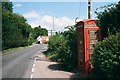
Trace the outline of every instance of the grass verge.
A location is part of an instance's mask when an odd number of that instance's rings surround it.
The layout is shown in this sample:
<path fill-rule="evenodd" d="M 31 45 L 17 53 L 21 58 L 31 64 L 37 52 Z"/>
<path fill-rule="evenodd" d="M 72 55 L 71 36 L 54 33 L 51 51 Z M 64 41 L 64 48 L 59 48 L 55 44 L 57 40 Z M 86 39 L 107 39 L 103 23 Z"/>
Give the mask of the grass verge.
<path fill-rule="evenodd" d="M 29 47 L 30 45 L 29 46 L 19 47 L 15 48 L 11 48 L 1 51 L 0 50 L 0 54 L 9 54 L 11 52 L 23 49 Z"/>

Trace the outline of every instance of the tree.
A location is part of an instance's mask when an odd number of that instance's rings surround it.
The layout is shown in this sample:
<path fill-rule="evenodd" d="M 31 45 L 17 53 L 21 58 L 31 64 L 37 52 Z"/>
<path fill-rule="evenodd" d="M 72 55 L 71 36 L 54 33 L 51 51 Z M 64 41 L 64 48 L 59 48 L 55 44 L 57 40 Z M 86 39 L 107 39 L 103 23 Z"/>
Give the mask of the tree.
<path fill-rule="evenodd" d="M 102 8 L 103 11 L 97 12 L 96 10 L 96 14 L 99 16 L 97 16 L 98 20 L 97 19 L 98 23 L 97 21 L 98 25 L 99 26 L 100 26 L 102 34 L 102 36 L 103 38 L 108 37 L 109 34 L 116 34 L 116 31 L 117 33 L 120 29 L 120 2 L 117 3 L 119 4 L 114 4 L 103 7 Z"/>
<path fill-rule="evenodd" d="M 40 32 L 41 30 L 41 34 L 39 35 L 46 36 L 48 35 L 48 30 L 44 28 L 41 28 Z"/>
<path fill-rule="evenodd" d="M 32 29 L 30 25 L 25 21 L 27 21 L 23 16 L 12 12 L 12 3 L 10 2 L 5 3 L 7 2 L 3 3 L 2 10 L 2 50 L 15 47 L 24 46 L 25 46 L 32 43 L 29 38 L 31 37 L 30 34 L 30 33 Z M 10 8 L 8 7 L 11 6 Z"/>
<path fill-rule="evenodd" d="M 120 63 L 120 55 L 119 57 L 120 53 L 120 2 L 117 3 L 119 4 L 114 4 L 103 7 L 105 9 L 102 13 L 102 11 L 98 13 L 97 14 L 98 21 L 97 21 L 99 26 L 100 26 L 102 34 L 102 37 L 105 38 L 105 39 L 98 43 L 95 47 L 95 48 L 94 52 L 92 56 L 92 60 L 94 67 L 94 77 L 112 78 L 116 78 L 116 79 L 118 78 L 119 80 L 120 76 L 119 78 L 120 69 L 119 71 Z"/>
<path fill-rule="evenodd" d="M 4 10 L 8 11 L 13 12 L 13 6 L 12 2 L 2 2 L 2 10 Z"/>
<path fill-rule="evenodd" d="M 38 27 L 41 28 L 40 24 Z"/>
<path fill-rule="evenodd" d="M 48 34 L 48 33 L 47 29 L 38 27 L 35 27 L 32 32 L 33 36 L 34 40 L 35 39 L 39 36 L 47 36 Z"/>

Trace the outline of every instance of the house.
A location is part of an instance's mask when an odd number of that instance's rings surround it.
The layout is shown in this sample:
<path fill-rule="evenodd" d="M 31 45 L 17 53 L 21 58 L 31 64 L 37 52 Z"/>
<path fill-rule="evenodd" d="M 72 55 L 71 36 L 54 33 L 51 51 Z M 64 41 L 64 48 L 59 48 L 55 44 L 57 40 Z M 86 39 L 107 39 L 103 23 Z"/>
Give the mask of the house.
<path fill-rule="evenodd" d="M 37 40 L 40 44 L 44 44 L 48 42 L 49 40 L 49 36 L 38 36 Z"/>

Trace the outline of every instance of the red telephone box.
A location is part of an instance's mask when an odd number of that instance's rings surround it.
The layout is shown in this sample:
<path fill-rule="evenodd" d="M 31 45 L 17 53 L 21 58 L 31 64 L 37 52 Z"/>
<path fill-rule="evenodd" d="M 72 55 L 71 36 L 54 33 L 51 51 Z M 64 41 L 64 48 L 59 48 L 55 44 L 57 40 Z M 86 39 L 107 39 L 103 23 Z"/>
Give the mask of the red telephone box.
<path fill-rule="evenodd" d="M 95 44 L 100 40 L 100 29 L 97 25 L 96 27 L 96 23 L 95 20 L 91 19 L 86 19 L 88 20 L 85 20 L 77 22 L 76 26 L 77 28 L 76 27 L 77 33 L 77 43 L 78 57 L 78 67 L 83 74 L 84 72 L 84 75 L 88 75 L 89 73 L 92 69 L 91 59 L 91 55 L 93 52 Z"/>

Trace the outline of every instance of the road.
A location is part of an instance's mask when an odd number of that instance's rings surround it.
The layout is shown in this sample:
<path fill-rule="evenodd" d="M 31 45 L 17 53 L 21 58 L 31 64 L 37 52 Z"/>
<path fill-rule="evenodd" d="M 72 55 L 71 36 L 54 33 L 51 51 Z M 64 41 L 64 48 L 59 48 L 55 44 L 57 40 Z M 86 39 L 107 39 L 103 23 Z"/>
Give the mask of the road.
<path fill-rule="evenodd" d="M 41 52 L 46 49 L 47 45 L 33 45 L 30 47 L 28 47 L 20 50 L 14 51 L 8 54 L 2 55 L 2 78 L 30 78 L 30 74 L 31 74 L 30 72 L 32 67 L 33 61 L 33 59 L 34 61 L 33 56 L 37 54 L 38 50 L 40 52 L 41 50 Z"/>

